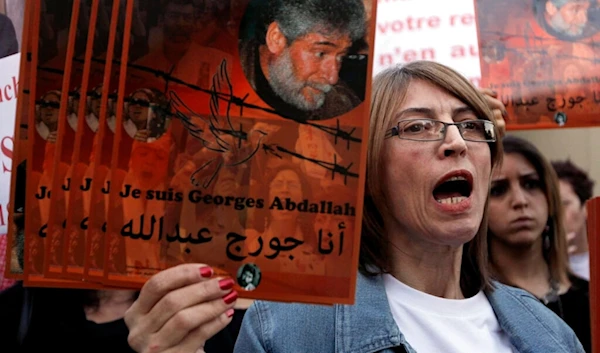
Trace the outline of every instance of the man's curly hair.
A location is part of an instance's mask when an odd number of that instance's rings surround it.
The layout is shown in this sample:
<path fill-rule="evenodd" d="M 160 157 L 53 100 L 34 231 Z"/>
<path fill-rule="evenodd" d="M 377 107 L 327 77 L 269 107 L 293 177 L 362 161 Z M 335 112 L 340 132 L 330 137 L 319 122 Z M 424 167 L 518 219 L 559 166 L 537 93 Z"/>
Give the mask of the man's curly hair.
<path fill-rule="evenodd" d="M 593 193 L 593 189 L 595 182 L 591 179 L 589 177 L 588 173 L 579 168 L 568 159 L 563 161 L 554 161 L 551 163 L 559 179 L 569 183 L 578 197 L 582 205 L 584 205 L 586 201 L 592 197 Z"/>

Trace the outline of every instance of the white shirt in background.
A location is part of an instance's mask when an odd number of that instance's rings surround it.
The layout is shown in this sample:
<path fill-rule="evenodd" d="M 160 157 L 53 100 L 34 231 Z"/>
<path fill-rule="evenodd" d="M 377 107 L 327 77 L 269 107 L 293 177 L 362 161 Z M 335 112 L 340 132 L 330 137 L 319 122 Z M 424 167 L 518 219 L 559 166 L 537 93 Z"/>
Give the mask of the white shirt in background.
<path fill-rule="evenodd" d="M 577 276 L 588 281 L 590 280 L 590 271 L 589 256 L 589 252 L 584 253 L 571 255 L 569 257 L 570 266 L 573 273 Z"/>
<path fill-rule="evenodd" d="M 384 274 L 383 279 L 386 292 L 393 317 L 400 330 L 409 344 L 419 353 L 515 353 L 508 337 L 501 329 L 491 306 L 485 294 L 481 292 L 471 298 L 456 300 L 437 297 L 417 290 L 404 284 L 389 274 Z"/>

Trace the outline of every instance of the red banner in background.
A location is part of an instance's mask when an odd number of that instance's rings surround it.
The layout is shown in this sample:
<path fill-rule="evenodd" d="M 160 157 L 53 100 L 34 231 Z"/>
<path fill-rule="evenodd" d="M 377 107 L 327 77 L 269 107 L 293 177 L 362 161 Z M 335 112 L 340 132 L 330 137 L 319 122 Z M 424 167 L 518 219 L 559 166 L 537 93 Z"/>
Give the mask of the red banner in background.
<path fill-rule="evenodd" d="M 480 0 L 475 2 L 480 51 L 482 79 L 482 86 L 496 91 L 508 110 L 507 130 L 570 127 L 587 127 L 600 125 L 600 120 L 597 116 L 600 112 L 600 19 L 600 6 L 595 2 L 570 2 L 558 8 L 549 0 L 509 0 L 500 2 L 493 0 Z"/>

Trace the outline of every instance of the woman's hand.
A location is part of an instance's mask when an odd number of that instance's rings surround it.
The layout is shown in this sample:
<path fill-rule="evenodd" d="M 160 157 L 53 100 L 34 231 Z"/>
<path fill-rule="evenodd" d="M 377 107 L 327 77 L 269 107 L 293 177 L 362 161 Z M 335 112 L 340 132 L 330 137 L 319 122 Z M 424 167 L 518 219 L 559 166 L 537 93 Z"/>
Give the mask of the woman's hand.
<path fill-rule="evenodd" d="M 480 92 L 483 93 L 489 106 L 493 113 L 495 119 L 495 123 L 498 129 L 501 139 L 505 134 L 506 128 L 506 124 L 505 120 L 508 114 L 504 105 L 497 97 L 497 93 L 489 89 L 480 89 Z"/>
<path fill-rule="evenodd" d="M 172 352 L 191 353 L 204 352 L 203 348 L 206 341 L 224 328 L 230 323 L 238 293 L 232 290 L 234 282 L 228 278 L 212 278 L 213 272 L 211 268 L 204 265 L 194 264 L 184 264 L 162 271 L 155 275 L 145 284 L 140 293 L 139 297 L 125 314 L 125 322 L 129 329 L 128 344 L 138 352 Z"/>

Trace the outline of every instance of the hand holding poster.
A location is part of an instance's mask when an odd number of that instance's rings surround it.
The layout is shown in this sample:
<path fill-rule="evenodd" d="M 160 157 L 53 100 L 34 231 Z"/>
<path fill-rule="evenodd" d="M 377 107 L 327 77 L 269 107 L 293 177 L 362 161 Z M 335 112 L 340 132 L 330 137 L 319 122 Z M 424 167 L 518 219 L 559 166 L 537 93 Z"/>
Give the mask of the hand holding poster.
<path fill-rule="evenodd" d="M 490 0 L 477 0 L 476 7 L 481 56 L 482 86 L 498 92 L 509 113 L 508 128 L 528 129 L 597 126 L 600 122 L 597 116 L 600 112 L 600 80 L 598 56 L 600 52 L 597 42 L 600 38 L 600 4 L 596 1 L 568 0 L 509 0 L 501 2 Z"/>
<path fill-rule="evenodd" d="M 299 6 L 297 2 L 282 0 L 247 0 L 206 7 L 191 1 L 164 0 L 154 7 L 141 0 L 76 0 L 68 5 L 47 0 L 33 7 L 32 55 L 35 75 L 32 79 L 34 97 L 49 90 L 57 94 L 37 102 L 54 130 L 42 119 L 46 129 L 29 131 L 32 144 L 27 213 L 31 209 L 28 238 L 32 251 L 26 251 L 25 273 L 36 275 L 34 285 L 91 288 L 107 287 L 138 288 L 157 272 L 182 263 L 204 263 L 214 268 L 218 275 L 236 278 L 240 297 L 315 303 L 352 303 L 354 299 L 364 187 L 370 79 L 372 71 L 375 4 L 368 0 L 312 1 L 313 6 Z M 61 36 L 55 43 L 34 39 L 39 30 L 56 27 Z M 63 22 L 47 22 L 46 12 L 64 8 Z M 40 236 L 50 214 L 51 237 Z M 48 279 L 38 265 L 42 264 L 45 245 Z M 66 166 L 61 174 L 52 166 Z M 70 189 L 53 192 L 51 186 Z M 54 109 L 65 119 L 56 120 Z"/>

